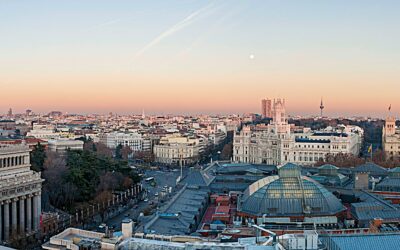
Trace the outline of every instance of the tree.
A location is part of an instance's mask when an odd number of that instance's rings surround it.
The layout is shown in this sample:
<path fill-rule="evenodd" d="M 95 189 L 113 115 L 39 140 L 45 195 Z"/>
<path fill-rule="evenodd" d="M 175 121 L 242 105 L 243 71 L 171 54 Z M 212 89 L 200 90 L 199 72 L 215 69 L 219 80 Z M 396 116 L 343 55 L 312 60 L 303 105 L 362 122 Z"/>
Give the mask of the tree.
<path fill-rule="evenodd" d="M 46 160 L 43 165 L 43 176 L 45 180 L 43 189 L 44 197 L 48 197 L 50 204 L 61 209 L 67 209 L 72 212 L 77 205 L 84 205 L 89 201 L 96 200 L 115 190 L 121 191 L 131 187 L 135 183 L 140 182 L 140 176 L 128 166 L 128 162 L 124 160 L 116 160 L 110 157 L 98 154 L 98 151 L 92 151 L 90 145 L 87 150 L 67 150 L 65 157 L 53 152 L 47 152 Z M 79 204 L 79 202 L 84 202 L 83 204 Z"/>
<path fill-rule="evenodd" d="M 83 149 L 86 150 L 96 152 L 97 150 L 96 144 L 95 144 L 91 138 L 88 138 L 90 139 L 84 141 Z"/>
<path fill-rule="evenodd" d="M 89 151 L 79 151 L 67 150 L 67 165 L 69 169 L 67 176 L 68 181 L 74 184 L 78 188 L 81 200 L 89 200 L 94 197 L 96 187 L 97 187 L 99 180 L 99 173 L 100 167 L 98 159 L 95 154 Z M 105 165 L 107 166 L 100 166 L 104 168 L 108 168 L 110 164 Z"/>
<path fill-rule="evenodd" d="M 387 157 L 386 153 L 382 150 L 379 149 L 374 152 L 372 156 L 372 161 L 376 164 L 386 168 L 393 168 L 399 166 L 400 166 L 400 162 L 398 158 L 392 157 Z"/>
<path fill-rule="evenodd" d="M 106 191 L 114 190 L 118 190 L 121 188 L 124 177 L 121 173 L 117 172 L 107 172 L 101 176 L 100 177 L 99 185 L 97 187 L 97 193 L 100 193 Z"/>
<path fill-rule="evenodd" d="M 233 144 L 231 143 L 227 143 L 229 144 L 225 144 L 223 148 L 220 156 L 221 158 L 221 160 L 227 160 L 231 159 L 233 152 Z"/>
<path fill-rule="evenodd" d="M 94 152 L 100 157 L 107 157 L 112 158 L 113 154 L 112 150 L 105 145 L 106 144 L 101 143 L 97 142 L 99 143 L 94 143 L 93 149 L 95 148 L 96 150 L 91 150 Z"/>
<path fill-rule="evenodd" d="M 365 163 L 365 160 L 351 154 L 337 153 L 339 154 L 327 154 L 325 158 L 325 160 L 321 160 L 315 164 L 317 165 L 315 166 L 320 166 L 326 164 L 330 164 L 334 165 L 338 167 L 355 167 L 364 163 Z"/>
<path fill-rule="evenodd" d="M 39 144 L 35 145 L 33 150 L 31 151 L 30 156 L 31 169 L 38 172 L 43 170 L 43 166 L 46 158 L 46 153 L 45 148 L 41 143 L 37 143 Z"/>
<path fill-rule="evenodd" d="M 44 169 L 42 173 L 44 179 L 46 180 L 43 187 L 43 191 L 49 199 L 50 204 L 58 208 L 70 208 L 74 202 L 76 198 L 77 190 L 76 186 L 69 182 L 64 179 L 68 173 L 68 169 L 66 166 L 65 159 L 56 153 L 52 152 L 47 152 L 47 156 L 44 165 Z"/>
<path fill-rule="evenodd" d="M 128 146 L 124 146 L 121 150 L 122 159 L 124 160 L 128 160 L 129 156 L 133 153 L 133 150 Z"/>
<path fill-rule="evenodd" d="M 154 162 L 154 154 L 150 151 L 138 151 L 134 153 L 134 158 L 142 161 L 145 163 L 149 163 Z"/>
<path fill-rule="evenodd" d="M 133 180 L 129 177 L 124 177 L 122 184 L 122 188 L 124 189 L 128 189 L 128 188 L 132 187 L 133 183 Z"/>
<path fill-rule="evenodd" d="M 108 201 L 111 201 L 113 197 L 112 192 L 110 191 L 101 191 L 95 198 L 95 202 L 101 205 L 99 206 L 100 210 L 99 212 L 101 217 L 101 219 L 103 222 L 105 218 L 105 212 L 107 211 L 108 205 Z"/>
<path fill-rule="evenodd" d="M 119 144 L 116 148 L 115 153 L 115 157 L 117 160 L 121 160 L 123 159 L 122 152 L 123 147 L 122 144 Z"/>

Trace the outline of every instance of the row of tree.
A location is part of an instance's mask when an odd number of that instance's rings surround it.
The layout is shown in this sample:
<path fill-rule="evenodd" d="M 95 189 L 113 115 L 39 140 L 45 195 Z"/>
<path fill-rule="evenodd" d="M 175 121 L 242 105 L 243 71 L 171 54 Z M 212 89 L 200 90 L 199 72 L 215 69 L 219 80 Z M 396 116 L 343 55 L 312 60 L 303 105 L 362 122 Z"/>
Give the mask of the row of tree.
<path fill-rule="evenodd" d="M 85 142 L 84 146 L 84 150 L 67 150 L 65 154 L 60 154 L 48 151 L 42 145 L 38 144 L 31 153 L 31 164 L 33 170 L 42 172 L 42 176 L 45 180 L 43 187 L 43 196 L 47 198 L 48 202 L 54 207 L 72 211 L 78 204 L 96 200 L 102 200 L 106 197 L 110 197 L 113 191 L 124 190 L 130 187 L 135 183 L 140 182 L 140 176 L 130 168 L 126 159 L 131 152 L 123 147 L 116 150 L 115 154 L 114 152 L 103 144 L 90 142 Z"/>
<path fill-rule="evenodd" d="M 387 168 L 392 168 L 400 166 L 400 162 L 399 159 L 388 159 L 385 154 L 382 150 L 376 150 L 372 155 L 372 157 L 363 157 L 355 156 L 351 154 L 345 154 L 341 153 L 337 154 L 328 154 L 324 160 L 317 162 L 316 166 L 320 166 L 326 164 L 330 164 L 334 165 L 338 167 L 355 167 L 363 164 L 367 162 L 372 162 L 380 166 Z"/>

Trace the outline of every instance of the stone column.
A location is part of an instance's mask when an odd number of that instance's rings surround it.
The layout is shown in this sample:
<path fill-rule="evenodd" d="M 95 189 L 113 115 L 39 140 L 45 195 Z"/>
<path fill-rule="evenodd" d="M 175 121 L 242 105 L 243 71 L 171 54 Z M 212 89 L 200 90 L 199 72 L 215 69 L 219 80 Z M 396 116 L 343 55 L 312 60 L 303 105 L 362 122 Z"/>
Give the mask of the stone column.
<path fill-rule="evenodd" d="M 22 235 L 25 231 L 25 197 L 20 197 L 19 204 L 20 209 L 19 210 L 19 231 Z"/>
<path fill-rule="evenodd" d="M 33 198 L 33 230 L 35 231 L 39 229 L 39 214 L 40 216 L 39 207 L 39 197 L 41 197 L 37 194 L 35 194 L 35 196 Z"/>
<path fill-rule="evenodd" d="M 4 210 L 4 239 L 6 242 L 9 238 L 10 234 L 10 227 L 9 210 L 9 202 L 11 201 L 5 201 L 3 208 Z"/>
<path fill-rule="evenodd" d="M 32 195 L 29 195 L 26 200 L 26 213 L 27 215 L 26 226 L 27 224 L 26 228 L 28 233 L 31 232 L 32 228 Z"/>
<path fill-rule="evenodd" d="M 3 205 L 1 201 L 0 203 L 0 242 L 2 242 L 3 233 L 2 230 L 3 221 L 1 220 L 3 220 L 2 211 L 2 207 Z M 1 163 L 1 158 L 0 161 Z"/>
<path fill-rule="evenodd" d="M 38 210 L 39 226 L 40 228 L 41 211 L 42 213 L 41 208 L 41 192 L 39 192 L 38 196 L 37 200 L 38 198 Z"/>
<path fill-rule="evenodd" d="M 12 222 L 11 226 L 12 236 L 16 236 L 17 232 L 17 226 L 18 228 L 17 219 L 17 215 L 18 217 L 17 210 L 17 203 L 18 199 L 14 198 L 12 201 L 11 205 L 12 209 L 11 216 L 11 222 Z"/>

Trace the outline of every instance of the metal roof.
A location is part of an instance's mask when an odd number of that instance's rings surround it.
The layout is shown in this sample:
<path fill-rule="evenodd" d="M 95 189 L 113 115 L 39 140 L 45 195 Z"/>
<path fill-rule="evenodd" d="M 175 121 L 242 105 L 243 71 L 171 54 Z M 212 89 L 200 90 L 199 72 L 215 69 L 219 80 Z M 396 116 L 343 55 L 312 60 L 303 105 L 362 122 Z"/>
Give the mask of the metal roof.
<path fill-rule="evenodd" d="M 334 195 L 318 183 L 307 177 L 296 176 L 298 168 L 295 164 L 286 165 L 280 169 L 279 176 L 269 176 L 258 181 L 249 186 L 244 193 L 239 206 L 240 211 L 250 214 L 260 216 L 266 214 L 270 216 L 280 216 L 303 215 L 306 213 L 311 213 L 315 215 L 334 215 L 346 209 Z"/>
<path fill-rule="evenodd" d="M 368 172 L 372 174 L 383 175 L 387 175 L 388 173 L 387 169 L 384 168 L 374 163 L 369 162 L 364 164 L 363 164 L 354 168 L 353 171 L 356 172 Z"/>
<path fill-rule="evenodd" d="M 400 238 L 400 234 L 372 234 L 370 235 L 356 235 L 334 236 L 324 236 L 320 237 L 321 241 L 327 246 L 327 249 L 354 250 L 377 249 L 384 249 L 388 250 L 395 249 L 400 249 L 400 244 L 399 242 Z"/>
<path fill-rule="evenodd" d="M 331 164 L 325 164 L 321 166 L 317 169 L 335 170 L 338 170 L 339 168 Z"/>
<path fill-rule="evenodd" d="M 386 178 L 376 185 L 376 190 L 387 191 L 400 191 L 400 178 L 398 178 L 386 177 Z"/>
<path fill-rule="evenodd" d="M 173 235 L 179 235 L 190 234 L 196 227 L 202 216 L 202 211 L 207 204 L 208 196 L 208 189 L 203 187 L 203 188 L 186 185 L 176 196 L 174 196 L 166 206 L 161 208 L 161 212 L 155 215 L 145 226 L 145 232 L 154 232 L 158 234 Z"/>

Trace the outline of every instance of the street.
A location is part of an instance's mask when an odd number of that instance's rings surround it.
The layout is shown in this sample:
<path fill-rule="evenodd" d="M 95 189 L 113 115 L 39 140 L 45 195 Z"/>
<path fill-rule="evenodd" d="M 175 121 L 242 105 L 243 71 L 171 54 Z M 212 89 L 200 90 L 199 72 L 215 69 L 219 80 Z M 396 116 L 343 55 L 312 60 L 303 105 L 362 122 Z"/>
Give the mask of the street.
<path fill-rule="evenodd" d="M 121 222 L 124 218 L 128 217 L 137 222 L 139 215 L 146 210 L 146 208 L 157 205 L 160 201 L 162 203 L 167 198 L 174 195 L 176 192 L 176 181 L 180 174 L 180 169 L 174 169 L 172 170 L 145 170 L 142 182 L 143 188 L 145 193 L 144 200 L 139 200 L 137 204 L 114 217 L 109 219 L 105 222 L 108 226 L 112 226 L 116 231 L 121 230 Z M 145 178 L 154 177 L 154 181 L 145 182 Z M 187 174 L 187 169 L 183 169 L 183 175 Z M 170 195 L 168 192 L 171 190 Z"/>

